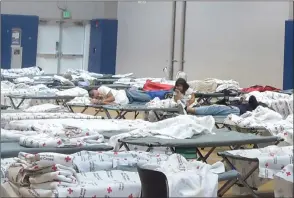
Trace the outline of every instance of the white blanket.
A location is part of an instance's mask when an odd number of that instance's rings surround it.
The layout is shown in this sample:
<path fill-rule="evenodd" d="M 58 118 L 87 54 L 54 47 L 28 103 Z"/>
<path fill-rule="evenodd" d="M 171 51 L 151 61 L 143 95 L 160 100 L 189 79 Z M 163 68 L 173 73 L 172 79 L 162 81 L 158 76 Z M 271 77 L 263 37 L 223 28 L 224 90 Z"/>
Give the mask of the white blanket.
<path fill-rule="evenodd" d="M 88 91 L 84 89 L 79 87 L 75 87 L 75 88 L 68 89 L 61 91 L 56 92 L 56 95 L 59 96 L 72 96 L 79 97 L 88 96 Z"/>
<path fill-rule="evenodd" d="M 267 91 L 263 92 L 254 91 L 245 95 L 247 102 L 251 95 L 255 96 L 258 102 L 261 102 L 267 105 L 274 110 L 279 113 L 280 113 L 285 119 L 288 115 L 293 114 L 293 95 L 291 95 L 275 92 L 271 91 Z"/>
<path fill-rule="evenodd" d="M 68 156 L 60 154 L 50 153 L 42 153 L 35 155 L 24 153 L 20 153 L 19 159 L 19 163 L 9 167 L 9 181 L 12 181 L 20 187 L 18 191 L 22 197 L 30 197 L 38 195 L 38 197 L 104 197 L 139 197 L 141 190 L 141 183 L 137 172 L 131 171 L 131 172 L 119 170 L 103 170 L 91 172 L 76 173 L 71 167 L 73 162 L 79 162 L 74 158 L 78 156 Z M 218 177 L 216 173 L 220 173 L 224 172 L 224 167 L 222 163 L 217 163 L 213 165 L 209 165 L 198 161 L 188 162 L 181 155 L 175 154 L 163 161 L 158 161 L 154 160 L 150 162 L 141 164 L 141 166 L 158 170 L 164 172 L 168 180 L 170 197 L 217 197 Z M 137 157 L 143 157 L 148 153 L 140 154 L 137 153 Z M 31 175 L 32 171 L 34 173 L 28 181 L 25 176 Z M 70 178 L 76 179 L 76 184 L 70 181 Z M 53 173 L 55 172 L 61 172 L 60 176 Z M 113 157 L 113 160 L 123 159 Z M 57 179 L 56 183 L 51 179 Z M 134 155 L 133 151 L 131 154 Z"/>
<path fill-rule="evenodd" d="M 286 142 L 291 145 L 293 144 L 293 114 L 289 115 L 287 119 L 283 121 L 283 116 L 278 113 L 265 107 L 259 106 L 252 112 L 247 112 L 244 114 L 240 116 L 234 115 L 232 114 L 227 117 L 224 121 L 225 124 L 238 126 L 242 128 L 263 128 L 268 130 L 271 135 L 277 136 L 283 138 L 284 138 L 285 142 Z"/>
<path fill-rule="evenodd" d="M 169 197 L 217 197 L 218 183 L 218 173 L 223 173 L 225 170 L 224 166 L 220 161 L 212 165 L 197 161 L 188 162 L 184 157 L 178 154 L 173 154 L 166 161 L 161 163 L 160 165 L 156 164 L 150 163 L 143 165 L 144 168 L 153 169 L 163 172 L 166 176 L 168 181 L 169 189 Z"/>
<path fill-rule="evenodd" d="M 183 139 L 190 138 L 194 135 L 207 132 L 207 133 L 211 133 L 215 123 L 213 116 L 199 117 L 188 115 L 181 115 L 176 117 L 175 117 L 164 120 L 158 122 L 152 123 L 144 127 L 139 128 L 127 133 L 123 133 L 115 136 L 112 136 L 109 141 L 109 144 L 114 147 L 114 150 L 118 150 L 120 145 L 118 140 L 128 137 L 145 137 L 152 136 L 160 138 L 168 138 Z"/>
<path fill-rule="evenodd" d="M 52 104 L 40 104 L 42 105 L 37 105 L 30 107 L 26 109 L 24 109 L 24 112 L 66 112 L 69 110 L 63 106 Z"/>
<path fill-rule="evenodd" d="M 276 198 L 288 197 L 292 197 L 293 195 L 293 164 L 288 164 L 290 165 L 285 166 L 282 170 L 277 173 L 274 178 L 274 193 Z"/>

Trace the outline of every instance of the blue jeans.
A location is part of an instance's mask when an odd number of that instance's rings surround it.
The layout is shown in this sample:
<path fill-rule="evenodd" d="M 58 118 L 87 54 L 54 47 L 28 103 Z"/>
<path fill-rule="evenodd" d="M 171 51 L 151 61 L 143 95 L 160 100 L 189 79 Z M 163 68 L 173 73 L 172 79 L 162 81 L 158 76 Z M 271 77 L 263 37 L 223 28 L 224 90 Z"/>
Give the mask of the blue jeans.
<path fill-rule="evenodd" d="M 126 94 L 129 100 L 129 103 L 137 102 L 138 103 L 145 103 L 150 101 L 151 99 L 151 97 L 146 93 L 142 91 L 136 90 L 132 90 L 128 89 L 127 91 L 126 89 Z"/>
<path fill-rule="evenodd" d="M 211 106 L 206 106 L 196 107 L 195 110 L 195 115 L 204 115 L 221 116 L 226 116 L 230 114 L 240 115 L 240 109 L 237 107 L 221 105 L 209 105 Z"/>

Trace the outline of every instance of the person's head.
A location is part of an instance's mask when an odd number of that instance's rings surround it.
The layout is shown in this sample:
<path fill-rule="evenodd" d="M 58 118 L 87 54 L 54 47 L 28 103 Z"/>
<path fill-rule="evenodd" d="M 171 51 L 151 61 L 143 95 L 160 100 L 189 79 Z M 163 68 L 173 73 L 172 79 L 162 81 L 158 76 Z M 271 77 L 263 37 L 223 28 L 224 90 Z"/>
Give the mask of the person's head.
<path fill-rule="evenodd" d="M 255 96 L 251 95 L 249 98 L 249 101 L 248 102 L 250 106 L 254 111 L 260 104 L 257 100 Z"/>
<path fill-rule="evenodd" d="M 89 97 L 95 99 L 101 99 L 103 97 L 102 94 L 101 95 L 97 89 L 93 89 L 89 91 Z"/>
<path fill-rule="evenodd" d="M 178 78 L 176 81 L 175 85 L 175 89 L 179 90 L 180 92 L 184 94 L 188 89 L 189 88 L 189 84 L 187 83 L 185 79 L 181 78 Z"/>
<path fill-rule="evenodd" d="M 63 75 L 64 78 L 71 81 L 73 79 L 71 75 L 72 74 L 67 73 Z"/>

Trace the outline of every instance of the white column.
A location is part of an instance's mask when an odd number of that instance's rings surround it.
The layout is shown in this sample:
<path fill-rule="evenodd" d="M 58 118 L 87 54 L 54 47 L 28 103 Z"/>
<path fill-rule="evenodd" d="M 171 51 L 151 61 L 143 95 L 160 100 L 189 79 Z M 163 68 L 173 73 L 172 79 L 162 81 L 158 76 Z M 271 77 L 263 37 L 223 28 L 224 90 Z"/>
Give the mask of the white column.
<path fill-rule="evenodd" d="M 289 4 L 289 19 L 292 19 L 293 20 L 294 18 L 293 13 L 294 15 L 294 10 L 293 12 L 294 8 L 294 2 L 292 1 L 290 1 Z"/>

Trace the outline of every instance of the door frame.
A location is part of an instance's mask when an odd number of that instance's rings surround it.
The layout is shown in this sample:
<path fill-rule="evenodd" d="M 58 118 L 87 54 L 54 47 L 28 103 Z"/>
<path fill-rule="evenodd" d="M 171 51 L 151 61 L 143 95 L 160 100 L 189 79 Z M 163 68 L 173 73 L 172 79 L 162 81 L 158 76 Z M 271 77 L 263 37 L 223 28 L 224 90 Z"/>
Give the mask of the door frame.
<path fill-rule="evenodd" d="M 39 57 L 48 57 L 53 58 L 51 57 L 57 58 L 57 74 L 60 74 L 61 68 L 61 59 L 62 57 L 69 58 L 82 57 L 82 62 L 81 69 L 86 70 L 88 70 L 89 53 L 90 33 L 90 21 L 88 20 L 73 20 L 69 19 L 65 20 L 55 19 L 48 19 L 40 18 L 39 21 L 39 25 L 54 24 L 58 24 L 59 26 L 59 37 L 58 44 L 56 47 L 56 52 L 52 54 L 45 54 L 37 53 L 38 58 Z M 69 54 L 63 55 L 62 49 L 63 33 L 62 35 L 63 25 L 65 23 L 72 23 L 81 26 L 83 26 L 84 31 L 83 46 L 82 53 L 84 54 Z"/>

